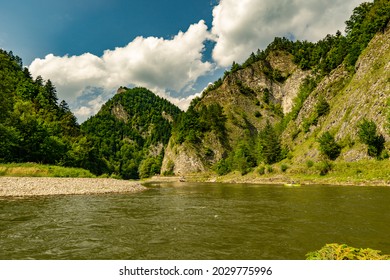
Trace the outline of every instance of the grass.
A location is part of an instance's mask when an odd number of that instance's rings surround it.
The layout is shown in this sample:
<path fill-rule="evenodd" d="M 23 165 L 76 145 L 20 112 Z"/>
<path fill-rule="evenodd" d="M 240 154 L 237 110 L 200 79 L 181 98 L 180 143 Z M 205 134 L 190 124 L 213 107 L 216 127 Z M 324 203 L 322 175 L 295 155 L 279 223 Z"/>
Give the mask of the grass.
<path fill-rule="evenodd" d="M 237 172 L 233 172 L 217 178 L 218 182 L 264 183 L 271 182 L 283 182 L 296 181 L 305 184 L 319 184 L 342 185 L 390 185 L 390 160 L 373 160 L 363 160 L 356 162 L 341 162 L 335 161 L 330 163 L 329 169 L 325 175 L 321 168 L 321 162 L 310 162 L 310 164 L 304 163 L 297 165 L 292 164 L 286 161 L 285 165 L 289 168 L 283 172 L 277 165 L 267 167 L 272 169 L 272 173 L 267 170 L 263 170 L 261 166 L 257 168 L 252 172 L 242 176 Z"/>
<path fill-rule="evenodd" d="M 96 177 L 87 170 L 79 168 L 61 167 L 62 166 L 45 165 L 34 163 L 10 163 L 8 164 L 0 164 L 0 176 L 17 177 L 60 177 L 83 178 L 91 178 Z"/>
<path fill-rule="evenodd" d="M 363 160 L 356 162 L 340 162 L 336 161 L 331 163 L 330 168 L 325 175 L 319 168 L 320 162 L 311 167 L 305 166 L 293 167 L 288 171 L 293 179 L 298 180 L 318 183 L 335 184 L 351 184 L 362 185 L 360 184 L 371 185 L 388 185 L 390 181 L 390 160 L 377 160 L 374 159 L 370 160 Z"/>

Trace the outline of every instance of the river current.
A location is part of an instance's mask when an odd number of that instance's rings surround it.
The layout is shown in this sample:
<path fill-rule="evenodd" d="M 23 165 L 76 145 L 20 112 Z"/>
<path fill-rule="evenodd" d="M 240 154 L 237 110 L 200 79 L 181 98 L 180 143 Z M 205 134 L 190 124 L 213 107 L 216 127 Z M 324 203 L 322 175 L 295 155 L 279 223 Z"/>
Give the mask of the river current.
<path fill-rule="evenodd" d="M 0 259 L 169 259 L 276 259 L 305 259 L 305 253 L 319 249 L 328 243 L 345 243 L 354 247 L 376 249 L 390 255 L 390 187 L 312 186 L 293 187 L 261 185 L 177 183 L 150 185 L 147 191 L 134 194 L 85 195 L 0 199 Z"/>

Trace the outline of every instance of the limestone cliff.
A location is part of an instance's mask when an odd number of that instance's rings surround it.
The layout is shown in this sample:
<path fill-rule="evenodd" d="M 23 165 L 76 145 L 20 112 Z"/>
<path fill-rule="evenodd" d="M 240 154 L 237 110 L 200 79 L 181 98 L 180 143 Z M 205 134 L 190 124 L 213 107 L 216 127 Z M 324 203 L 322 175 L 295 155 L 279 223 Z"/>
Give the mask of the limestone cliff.
<path fill-rule="evenodd" d="M 385 32 L 376 35 L 362 54 L 356 65 L 356 71 L 353 75 L 347 71 L 343 65 L 334 70 L 331 74 L 323 79 L 312 93 L 306 100 L 296 120 L 290 123 L 282 138 L 290 147 L 294 153 L 296 161 L 303 161 L 309 158 L 316 160 L 319 155 L 316 137 L 329 130 L 335 135 L 335 139 L 344 146 L 340 160 L 353 161 L 368 157 L 365 149 L 358 139 L 358 125 L 364 118 L 375 122 L 378 128 L 378 132 L 385 137 L 386 143 L 390 141 L 387 118 L 389 112 L 387 101 L 390 97 L 390 27 Z M 303 133 L 303 126 L 306 120 L 313 114 L 315 105 L 320 97 L 324 97 L 330 105 L 329 114 L 319 119 L 318 124 L 310 126 L 308 133 Z M 291 135 L 295 131 L 295 139 L 291 141 Z M 297 137 L 296 130 L 300 131 Z"/>
<path fill-rule="evenodd" d="M 275 51 L 270 54 L 266 61 L 260 61 L 253 64 L 248 67 L 227 75 L 219 88 L 205 93 L 196 108 L 216 103 L 222 106 L 227 119 L 226 124 L 226 138 L 223 142 L 211 132 L 203 136 L 200 143 L 192 144 L 186 142 L 180 145 L 175 144 L 173 138 L 166 150 L 161 173 L 172 171 L 176 174 L 186 174 L 207 171 L 217 162 L 223 158 L 244 136 L 255 137 L 269 119 L 273 123 L 280 121 L 283 115 L 291 111 L 293 102 L 304 79 L 310 75 L 310 71 L 303 71 L 296 66 L 291 55 L 282 51 Z M 277 81 L 265 73 L 270 68 L 274 71 L 278 71 L 282 76 L 282 81 Z"/>
<path fill-rule="evenodd" d="M 281 141 L 289 151 L 289 163 L 302 163 L 308 160 L 320 160 L 318 136 L 327 131 L 331 132 L 343 148 L 338 160 L 355 161 L 368 157 L 365 146 L 359 142 L 357 135 L 358 125 L 364 118 L 375 122 L 379 133 L 383 135 L 388 145 L 390 138 L 388 126 L 388 110 L 387 101 L 390 97 L 390 26 L 382 33 L 378 33 L 359 57 L 354 72 L 342 64 L 316 82 L 316 86 L 312 89 L 295 116 L 288 118 L 297 102 L 297 97 L 305 81 L 316 74 L 309 70 L 303 70 L 295 64 L 292 54 L 282 50 L 275 50 L 269 53 L 266 58 L 236 71 L 232 71 L 226 75 L 219 86 L 205 91 L 199 102 L 194 107 L 196 111 L 205 106 L 216 103 L 222 106 L 226 121 L 226 137 L 222 140 L 211 133 L 202 134 L 199 141 L 195 143 L 183 142 L 178 144 L 173 136 L 166 150 L 161 173 L 171 171 L 176 174 L 185 174 L 210 171 L 215 164 L 237 147 L 243 139 L 255 139 L 267 122 L 275 125 L 288 121 L 281 135 Z M 317 104 L 324 99 L 330 108 L 327 114 L 315 117 Z M 278 73 L 276 77 L 269 73 Z"/>

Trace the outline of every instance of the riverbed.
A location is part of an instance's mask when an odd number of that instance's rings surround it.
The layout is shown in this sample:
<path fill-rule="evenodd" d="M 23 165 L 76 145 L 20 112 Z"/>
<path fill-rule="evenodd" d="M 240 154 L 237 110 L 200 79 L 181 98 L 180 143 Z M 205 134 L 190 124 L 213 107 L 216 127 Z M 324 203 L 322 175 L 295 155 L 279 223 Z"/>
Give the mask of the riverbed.
<path fill-rule="evenodd" d="M 319 249 L 327 243 L 345 243 L 351 246 L 381 250 L 385 254 L 390 254 L 390 241 L 388 237 L 390 230 L 390 187 L 315 186 L 287 187 L 280 185 L 259 185 L 204 183 L 166 183 L 149 185 L 145 192 L 95 195 L 26 197 L 22 198 L 0 198 L 0 259 L 277 259 L 304 259 L 307 252 Z"/>

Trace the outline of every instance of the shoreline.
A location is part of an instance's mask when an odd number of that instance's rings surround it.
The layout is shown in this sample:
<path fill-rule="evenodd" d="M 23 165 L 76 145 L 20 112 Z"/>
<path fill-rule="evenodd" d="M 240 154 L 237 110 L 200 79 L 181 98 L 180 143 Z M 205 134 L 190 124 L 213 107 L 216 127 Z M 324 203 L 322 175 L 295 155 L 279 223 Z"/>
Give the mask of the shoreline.
<path fill-rule="evenodd" d="M 228 176 L 203 175 L 196 174 L 191 175 L 165 177 L 161 176 L 155 176 L 144 181 L 146 183 L 163 183 L 186 182 L 213 183 L 242 184 L 254 184 L 277 185 L 282 185 L 290 183 L 293 181 L 306 186 L 314 185 L 353 186 L 373 186 L 390 187 L 390 181 L 380 179 L 378 180 L 350 180 L 346 181 L 338 180 L 335 178 L 330 177 L 326 178 L 304 178 L 297 176 L 292 177 L 280 175 L 269 177 L 234 176 L 236 177 Z"/>
<path fill-rule="evenodd" d="M 136 193 L 141 192 L 147 189 L 143 184 L 154 183 L 176 183 L 174 182 L 204 183 L 252 184 L 283 185 L 292 181 L 292 180 L 304 186 L 317 185 L 363 186 L 379 186 L 390 187 L 390 182 L 384 180 L 338 181 L 333 178 L 326 178 L 322 179 L 314 178 L 293 178 L 286 176 L 277 176 L 262 178 L 257 177 L 237 176 L 233 177 L 229 176 L 214 176 L 209 174 L 200 176 L 198 173 L 197 175 L 175 176 L 157 176 L 141 181 L 131 181 L 106 178 L 66 178 L 44 177 L 0 177 L 0 198 L 19 197 L 51 196 L 54 195 L 82 195 L 99 194 L 122 193 Z"/>
<path fill-rule="evenodd" d="M 28 197 L 41 196 L 64 195 L 81 195 L 98 194 L 121 193 L 136 193 L 146 190 L 146 187 L 142 186 L 139 181 L 130 181 L 101 178 L 64 178 L 42 177 L 0 177 L 0 198 L 15 197 Z"/>

